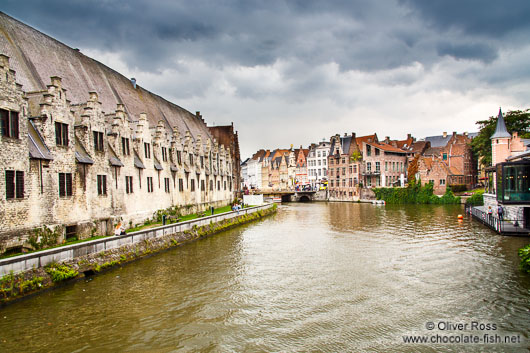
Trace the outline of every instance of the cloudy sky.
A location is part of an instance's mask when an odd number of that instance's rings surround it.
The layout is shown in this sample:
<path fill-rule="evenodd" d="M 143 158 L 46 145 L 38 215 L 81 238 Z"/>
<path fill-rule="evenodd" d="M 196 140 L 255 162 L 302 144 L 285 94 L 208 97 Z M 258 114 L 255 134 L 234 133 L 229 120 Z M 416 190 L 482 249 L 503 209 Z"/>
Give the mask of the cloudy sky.
<path fill-rule="evenodd" d="M 87 0 L 3 0 L 2 11 L 75 48 L 129 77 L 135 77 L 140 85 L 193 112 L 200 111 L 209 124 L 223 125 L 233 122 L 239 133 L 242 158 L 248 157 L 257 149 L 307 145 L 337 133 L 377 134 L 381 139 L 386 136 L 401 139 L 409 133 L 418 138 L 454 131 L 476 131 L 475 121 L 496 114 L 500 106 L 506 110 L 530 108 L 530 0 L 489 1 L 485 0 L 351 0 L 333 1 L 301 0 L 235 1 L 227 0 L 195 1 Z"/>

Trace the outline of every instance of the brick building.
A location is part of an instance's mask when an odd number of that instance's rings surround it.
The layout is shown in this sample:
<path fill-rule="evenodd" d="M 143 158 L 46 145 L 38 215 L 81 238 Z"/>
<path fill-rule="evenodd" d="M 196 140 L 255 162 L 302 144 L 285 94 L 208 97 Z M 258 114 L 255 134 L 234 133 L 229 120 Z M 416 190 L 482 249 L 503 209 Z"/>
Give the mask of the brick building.
<path fill-rule="evenodd" d="M 445 193 L 446 187 L 452 185 L 463 185 L 467 188 L 471 188 L 477 183 L 476 166 L 474 162 L 470 144 L 471 138 L 468 133 L 458 134 L 455 132 L 451 135 L 444 132 L 441 136 L 434 136 L 426 137 L 424 140 L 430 143 L 430 147 L 425 150 L 422 157 L 418 159 L 418 172 L 423 184 L 428 183 L 432 183 L 434 187 L 434 192 L 439 195 Z"/>
<path fill-rule="evenodd" d="M 309 153 L 309 149 L 305 149 L 300 146 L 300 148 L 295 150 L 294 152 L 296 160 L 295 175 L 295 185 L 305 185 L 309 183 L 308 177 L 307 158 Z"/>
<path fill-rule="evenodd" d="M 379 142 L 376 134 L 364 137 L 358 139 L 361 147 L 363 158 L 363 168 L 362 179 L 364 187 L 383 187 L 404 186 L 406 178 L 407 164 L 407 153 L 402 149 L 385 142 Z"/>
<path fill-rule="evenodd" d="M 231 154 L 232 166 L 232 171 L 233 181 L 232 181 L 234 185 L 241 185 L 241 162 L 239 145 L 238 136 L 238 132 L 234 130 L 234 126 L 232 122 L 231 125 L 223 126 L 209 126 L 208 128 L 211 135 L 216 139 L 218 143 L 230 149 Z M 200 112 L 195 113 L 204 121 Z M 234 187 L 234 194 L 237 190 Z"/>
<path fill-rule="evenodd" d="M 329 191 L 328 196 L 330 201 L 349 201 L 358 200 L 360 195 L 360 190 L 359 183 L 361 170 L 361 152 L 357 143 L 355 132 L 350 135 L 345 134 L 342 138 L 339 134 L 331 137 L 330 142 L 330 148 L 328 154 L 328 187 Z"/>

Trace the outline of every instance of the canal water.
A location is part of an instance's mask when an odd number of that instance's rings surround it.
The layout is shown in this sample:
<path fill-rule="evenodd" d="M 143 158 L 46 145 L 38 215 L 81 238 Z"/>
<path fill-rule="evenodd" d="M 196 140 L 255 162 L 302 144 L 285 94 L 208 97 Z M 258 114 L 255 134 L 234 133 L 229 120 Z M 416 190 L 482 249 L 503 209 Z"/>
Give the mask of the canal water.
<path fill-rule="evenodd" d="M 470 218 L 458 223 L 457 215 L 464 212 L 462 206 L 377 206 L 369 204 L 332 203 L 294 203 L 281 206 L 277 214 L 262 221 L 231 230 L 16 303 L 0 309 L 0 351 L 5 352 L 171 352 L 287 352 L 310 351 L 337 352 L 341 351 L 388 352 L 486 351 L 521 352 L 530 346 L 530 276 L 519 272 L 517 249 L 529 243 L 529 239 L 499 236 Z M 472 336 L 515 340 L 509 344 L 453 344 L 449 342 Z M 432 343 L 424 344 L 404 343 L 404 337 L 425 336 Z"/>

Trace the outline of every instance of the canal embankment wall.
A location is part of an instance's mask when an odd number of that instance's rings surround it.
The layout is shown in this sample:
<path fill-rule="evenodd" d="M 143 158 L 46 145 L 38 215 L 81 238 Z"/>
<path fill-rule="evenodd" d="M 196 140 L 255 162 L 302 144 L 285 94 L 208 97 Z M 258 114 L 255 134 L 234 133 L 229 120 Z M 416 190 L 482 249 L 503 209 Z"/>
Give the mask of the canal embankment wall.
<path fill-rule="evenodd" d="M 259 219 L 275 212 L 276 204 L 265 204 L 265 205 L 246 208 L 237 212 L 229 212 L 184 222 L 176 223 L 138 231 L 119 236 L 113 236 L 18 256 L 0 260 L 0 302 L 4 303 L 59 284 L 65 280 L 94 274 L 115 266 L 130 262 L 142 257 L 190 242 L 219 232 L 233 227 Z"/>

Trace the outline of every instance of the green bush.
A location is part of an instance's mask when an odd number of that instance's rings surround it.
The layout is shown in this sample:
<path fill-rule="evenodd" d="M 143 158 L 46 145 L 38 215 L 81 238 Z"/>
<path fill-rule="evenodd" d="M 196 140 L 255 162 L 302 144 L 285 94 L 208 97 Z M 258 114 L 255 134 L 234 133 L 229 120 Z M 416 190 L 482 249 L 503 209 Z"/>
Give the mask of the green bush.
<path fill-rule="evenodd" d="M 377 199 L 382 200 L 389 204 L 456 204 L 460 203 L 460 197 L 455 197 L 452 191 L 448 187 L 445 193 L 441 198 L 433 194 L 433 185 L 429 183 L 422 186 L 420 180 L 417 182 L 410 182 L 406 188 L 377 188 L 373 189 Z"/>
<path fill-rule="evenodd" d="M 452 184 L 454 185 L 449 185 L 449 188 L 455 193 L 459 192 L 463 192 L 467 190 L 467 186 L 464 184 Z"/>
<path fill-rule="evenodd" d="M 53 282 L 58 282 L 66 280 L 70 278 L 76 277 L 78 275 L 78 271 L 67 265 L 63 264 L 52 263 L 45 267 L 45 272 L 50 275 Z"/>
<path fill-rule="evenodd" d="M 480 206 L 484 205 L 483 195 L 484 191 L 482 190 L 474 193 L 473 194 L 471 197 L 466 200 L 466 205 Z"/>
<path fill-rule="evenodd" d="M 519 249 L 518 253 L 521 258 L 521 260 L 520 267 L 523 272 L 530 273 L 530 244 L 526 246 L 520 249 Z"/>

